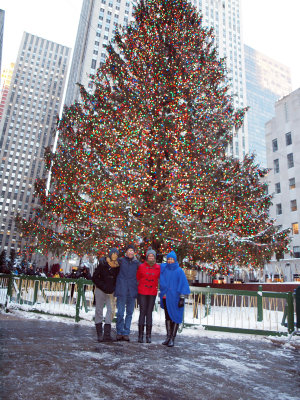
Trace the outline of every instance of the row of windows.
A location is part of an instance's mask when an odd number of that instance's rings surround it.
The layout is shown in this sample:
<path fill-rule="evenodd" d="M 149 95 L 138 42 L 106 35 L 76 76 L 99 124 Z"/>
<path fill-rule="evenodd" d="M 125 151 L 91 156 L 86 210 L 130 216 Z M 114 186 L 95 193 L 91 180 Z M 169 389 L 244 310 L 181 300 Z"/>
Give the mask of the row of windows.
<path fill-rule="evenodd" d="M 289 181 L 289 189 L 292 190 L 296 188 L 295 178 L 290 178 Z M 281 193 L 281 186 L 280 182 L 276 182 L 278 183 L 275 183 L 275 193 L 277 194 Z"/>
<path fill-rule="evenodd" d="M 292 144 L 292 136 L 291 132 L 289 132 L 285 134 L 286 147 L 287 146 Z M 272 142 L 272 146 L 273 152 L 279 151 L 278 150 L 278 141 L 277 139 L 273 139 Z"/>
<path fill-rule="evenodd" d="M 289 169 L 294 167 L 294 162 L 293 153 L 289 153 L 287 156 L 287 166 Z M 279 173 L 280 171 L 279 159 L 275 159 L 273 162 L 274 174 Z"/>
<path fill-rule="evenodd" d="M 113 7 L 113 3 L 112 2 L 108 2 L 108 6 L 112 8 Z M 106 0 L 101 0 L 102 5 L 103 4 L 106 4 Z M 121 0 L 117 0 L 117 3 L 121 3 Z M 129 3 L 127 3 L 126 2 L 126 7 L 127 5 L 128 4 L 129 7 Z"/>
<path fill-rule="evenodd" d="M 290 211 L 297 211 L 297 200 L 295 199 L 290 201 Z M 282 205 L 283 204 L 280 203 L 276 204 L 276 215 L 281 215 L 283 213 L 282 209 Z"/>

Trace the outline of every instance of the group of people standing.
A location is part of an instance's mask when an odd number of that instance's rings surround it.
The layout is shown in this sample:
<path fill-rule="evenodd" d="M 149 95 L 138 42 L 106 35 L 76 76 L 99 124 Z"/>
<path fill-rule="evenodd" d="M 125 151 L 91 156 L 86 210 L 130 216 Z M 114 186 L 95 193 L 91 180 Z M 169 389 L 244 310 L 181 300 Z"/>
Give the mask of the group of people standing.
<path fill-rule="evenodd" d="M 183 270 L 179 266 L 175 252 L 171 251 L 167 256 L 167 262 L 160 265 L 156 262 L 156 253 L 153 249 L 149 248 L 146 254 L 145 262 L 141 263 L 136 257 L 136 250 L 134 245 L 128 245 L 125 250 L 125 257 L 119 257 L 119 251 L 115 248 L 110 249 L 107 256 L 100 258 L 92 279 L 96 287 L 95 292 L 96 309 L 95 314 L 95 323 L 98 341 L 113 341 L 111 334 L 111 325 L 114 312 L 113 307 L 115 296 L 117 309 L 116 320 L 117 341 L 129 341 L 130 329 L 136 298 L 138 299 L 140 313 L 138 323 L 138 342 L 143 344 L 146 326 L 146 342 L 151 344 L 152 322 L 152 316 L 159 285 L 160 289 L 160 305 L 164 310 L 167 335 L 163 344 L 169 347 L 173 347 L 178 328 L 183 319 L 184 299 L 190 292 L 188 282 Z M 106 307 L 105 323 L 103 327 L 103 313 L 104 303 Z"/>

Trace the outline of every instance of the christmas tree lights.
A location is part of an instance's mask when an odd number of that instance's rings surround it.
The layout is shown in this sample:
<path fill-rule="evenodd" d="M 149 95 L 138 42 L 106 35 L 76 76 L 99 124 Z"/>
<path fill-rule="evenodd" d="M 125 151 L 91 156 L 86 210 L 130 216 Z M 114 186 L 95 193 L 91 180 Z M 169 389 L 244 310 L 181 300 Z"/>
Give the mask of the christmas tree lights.
<path fill-rule="evenodd" d="M 94 91 L 89 93 L 80 85 L 82 101 L 66 108 L 58 124 L 59 136 L 57 153 L 46 152 L 46 165 L 52 172 L 51 188 L 47 194 L 45 181 L 36 182 L 36 192 L 41 204 L 30 221 L 18 217 L 18 223 L 23 236 L 28 239 L 28 250 L 38 249 L 42 252 L 88 254 L 102 254 L 110 246 L 120 246 L 129 241 L 148 243 L 162 253 L 175 249 L 181 257 L 188 255 L 191 259 L 221 265 L 243 265 L 260 266 L 276 252 L 285 250 L 288 244 L 288 231 L 279 231 L 267 217 L 272 197 L 266 194 L 266 186 L 261 179 L 267 172 L 256 165 L 252 156 L 246 156 L 242 162 L 229 156 L 227 150 L 232 140 L 233 132 L 241 127 L 246 109 L 235 110 L 228 81 L 225 60 L 219 58 L 214 41 L 213 30 L 202 27 L 201 17 L 189 2 L 182 0 L 148 0 L 140 3 L 135 10 L 135 21 L 115 35 L 114 42 L 107 47 L 108 57 L 93 79 Z"/>

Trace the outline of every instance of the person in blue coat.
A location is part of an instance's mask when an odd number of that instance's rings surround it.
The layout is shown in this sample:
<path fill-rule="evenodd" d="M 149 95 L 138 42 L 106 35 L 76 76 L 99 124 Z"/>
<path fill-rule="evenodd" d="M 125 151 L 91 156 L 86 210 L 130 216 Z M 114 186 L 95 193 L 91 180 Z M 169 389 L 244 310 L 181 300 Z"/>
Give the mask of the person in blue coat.
<path fill-rule="evenodd" d="M 179 324 L 183 322 L 184 302 L 184 296 L 190 293 L 189 285 L 185 274 L 177 261 L 177 257 L 174 251 L 171 251 L 167 256 L 167 263 L 161 264 L 160 285 L 160 302 L 161 308 L 163 308 L 165 312 L 165 319 L 167 334 L 166 340 L 161 344 L 173 347 Z"/>
<path fill-rule="evenodd" d="M 130 327 L 136 299 L 138 294 L 138 290 L 136 274 L 140 263 L 135 256 L 135 247 L 132 245 L 128 245 L 125 250 L 125 256 L 118 259 L 120 267 L 120 271 L 117 278 L 114 295 L 117 299 L 117 319 L 116 324 L 117 340 L 129 341 Z M 124 316 L 126 310 L 126 316 Z"/>

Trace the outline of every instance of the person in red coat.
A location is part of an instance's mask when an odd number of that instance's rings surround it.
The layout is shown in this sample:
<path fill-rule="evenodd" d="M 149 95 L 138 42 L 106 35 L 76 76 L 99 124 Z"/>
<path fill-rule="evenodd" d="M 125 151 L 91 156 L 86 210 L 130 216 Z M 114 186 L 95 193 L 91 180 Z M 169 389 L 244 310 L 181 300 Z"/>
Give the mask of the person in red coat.
<path fill-rule="evenodd" d="M 144 331 L 145 323 L 146 321 L 146 342 L 151 344 L 152 318 L 152 314 L 158 289 L 158 281 L 160 274 L 160 265 L 156 263 L 156 252 L 151 248 L 149 248 L 146 254 L 146 261 L 140 265 L 137 271 L 138 291 L 138 301 L 140 309 L 139 321 L 138 323 L 139 333 L 138 342 L 143 344 Z"/>

